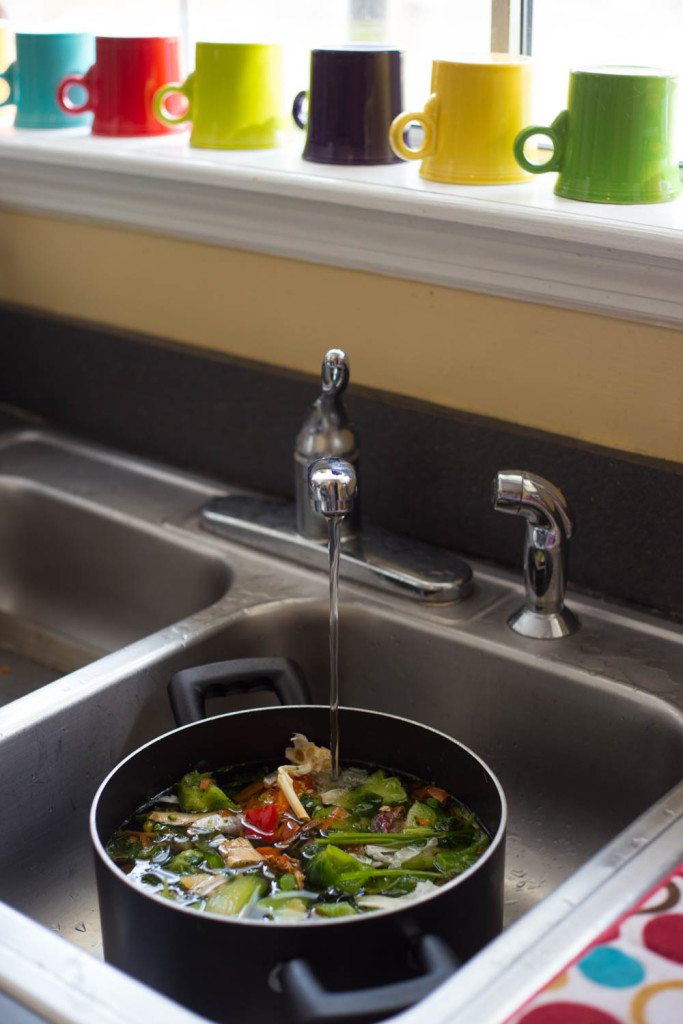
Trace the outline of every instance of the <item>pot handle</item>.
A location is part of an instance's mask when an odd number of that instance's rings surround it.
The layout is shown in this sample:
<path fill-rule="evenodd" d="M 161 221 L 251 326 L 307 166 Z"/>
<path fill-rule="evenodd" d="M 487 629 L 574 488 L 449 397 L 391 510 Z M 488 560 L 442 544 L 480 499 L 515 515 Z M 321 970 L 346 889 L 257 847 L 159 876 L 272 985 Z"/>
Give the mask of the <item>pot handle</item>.
<path fill-rule="evenodd" d="M 418 977 L 378 987 L 344 992 L 331 992 L 319 983 L 308 963 L 302 959 L 294 959 L 283 964 L 280 970 L 279 979 L 297 1021 L 301 1024 L 340 1024 L 376 1021 L 401 1011 L 429 995 L 460 966 L 449 946 L 437 936 L 428 934 L 418 940 L 415 950 L 424 973 Z"/>
<path fill-rule="evenodd" d="M 175 674 L 169 683 L 168 692 L 175 720 L 179 726 L 194 723 L 207 717 L 205 704 L 206 698 L 259 691 L 273 691 L 283 705 L 304 704 L 311 702 L 306 680 L 301 669 L 295 661 L 281 657 L 236 659 L 208 664 L 183 670 Z"/>

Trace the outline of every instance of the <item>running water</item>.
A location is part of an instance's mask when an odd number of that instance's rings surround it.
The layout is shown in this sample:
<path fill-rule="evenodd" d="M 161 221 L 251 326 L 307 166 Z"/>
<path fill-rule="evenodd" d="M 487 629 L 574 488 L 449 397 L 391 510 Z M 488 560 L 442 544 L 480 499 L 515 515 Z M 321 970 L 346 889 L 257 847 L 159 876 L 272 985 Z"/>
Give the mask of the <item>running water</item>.
<path fill-rule="evenodd" d="M 340 769 L 339 701 L 339 630 L 338 597 L 340 542 L 342 516 L 327 516 L 329 544 L 329 592 L 330 596 L 329 619 L 330 690 L 330 749 L 332 757 L 332 771 L 334 780 L 338 777 Z"/>
<path fill-rule="evenodd" d="M 330 686 L 330 744 L 333 777 L 338 779 L 340 767 L 340 731 L 339 727 L 338 586 L 342 522 L 353 510 L 357 487 L 357 479 L 354 467 L 348 461 L 331 457 L 323 457 L 311 465 L 308 473 L 309 493 L 315 509 L 326 520 L 328 532 L 329 572 L 329 593 L 330 597 L 329 620 Z"/>

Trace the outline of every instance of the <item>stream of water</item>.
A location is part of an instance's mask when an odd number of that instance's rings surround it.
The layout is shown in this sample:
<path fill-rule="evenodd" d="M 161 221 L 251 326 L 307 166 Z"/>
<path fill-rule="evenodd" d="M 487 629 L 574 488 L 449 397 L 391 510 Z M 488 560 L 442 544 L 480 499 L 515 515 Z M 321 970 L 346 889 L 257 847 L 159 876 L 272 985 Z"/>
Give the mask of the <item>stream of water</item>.
<path fill-rule="evenodd" d="M 338 778 L 340 767 L 339 702 L 339 630 L 338 595 L 340 540 L 343 515 L 327 516 L 329 544 L 329 591 L 330 597 L 329 620 L 330 689 L 330 749 L 332 757 L 332 770 L 334 779 Z"/>

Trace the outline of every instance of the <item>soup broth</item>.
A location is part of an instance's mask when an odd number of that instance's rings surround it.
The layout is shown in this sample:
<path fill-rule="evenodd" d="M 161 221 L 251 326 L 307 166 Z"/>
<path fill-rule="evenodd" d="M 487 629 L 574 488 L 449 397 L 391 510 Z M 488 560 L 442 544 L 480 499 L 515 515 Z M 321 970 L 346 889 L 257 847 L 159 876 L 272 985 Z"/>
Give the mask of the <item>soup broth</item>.
<path fill-rule="evenodd" d="M 349 765 L 333 780 L 329 751 L 296 734 L 286 752 L 288 765 L 245 765 L 209 772 L 190 771 L 177 783 L 137 810 L 108 841 L 107 853 L 124 873 L 150 892 L 197 911 L 267 921 L 325 920 L 397 908 L 405 901 L 424 897 L 474 864 L 488 847 L 490 838 L 475 814 L 437 784 L 363 765 Z"/>

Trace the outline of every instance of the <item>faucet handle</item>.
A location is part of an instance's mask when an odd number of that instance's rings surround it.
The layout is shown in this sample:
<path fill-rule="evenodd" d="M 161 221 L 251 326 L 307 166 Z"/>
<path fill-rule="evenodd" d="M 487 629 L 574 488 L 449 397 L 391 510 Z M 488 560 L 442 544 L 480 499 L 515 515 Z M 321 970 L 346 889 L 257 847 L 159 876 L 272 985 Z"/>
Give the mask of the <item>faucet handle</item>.
<path fill-rule="evenodd" d="M 322 362 L 321 373 L 321 386 L 323 395 L 335 396 L 340 395 L 345 391 L 349 381 L 350 372 L 348 358 L 344 350 L 333 348 L 326 352 Z"/>
<path fill-rule="evenodd" d="M 554 484 L 537 475 L 523 470 L 501 470 L 493 479 L 493 507 L 495 511 L 521 516 L 527 520 L 524 559 L 526 605 L 507 620 L 510 627 L 520 635 L 540 639 L 557 639 L 574 633 L 579 627 L 578 619 L 564 605 L 568 543 L 573 533 L 573 521 L 564 495 Z"/>

